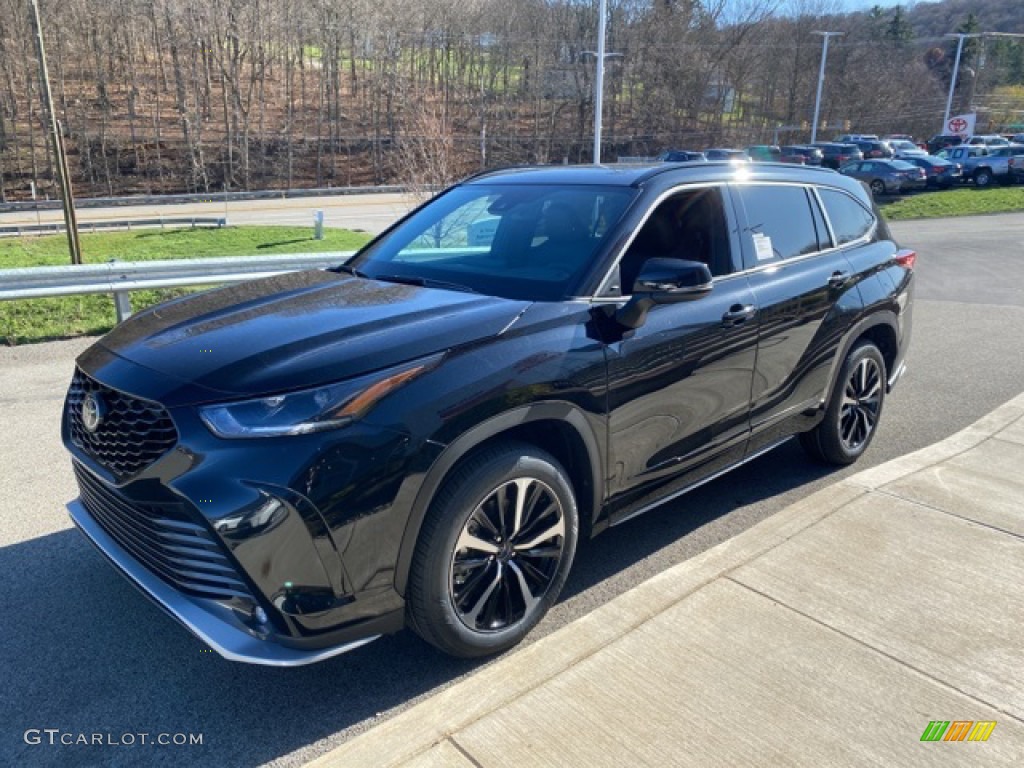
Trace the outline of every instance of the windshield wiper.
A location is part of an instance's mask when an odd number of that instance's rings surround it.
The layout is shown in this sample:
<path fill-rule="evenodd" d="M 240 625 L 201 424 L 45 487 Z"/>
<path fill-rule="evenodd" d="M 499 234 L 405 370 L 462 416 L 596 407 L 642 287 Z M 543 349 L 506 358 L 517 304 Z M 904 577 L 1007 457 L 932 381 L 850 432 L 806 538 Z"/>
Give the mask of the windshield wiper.
<path fill-rule="evenodd" d="M 376 275 L 372 279 L 384 282 L 391 282 L 417 286 L 422 287 L 431 287 L 473 293 L 479 293 L 475 289 L 461 284 L 416 276 L 394 275 Z"/>

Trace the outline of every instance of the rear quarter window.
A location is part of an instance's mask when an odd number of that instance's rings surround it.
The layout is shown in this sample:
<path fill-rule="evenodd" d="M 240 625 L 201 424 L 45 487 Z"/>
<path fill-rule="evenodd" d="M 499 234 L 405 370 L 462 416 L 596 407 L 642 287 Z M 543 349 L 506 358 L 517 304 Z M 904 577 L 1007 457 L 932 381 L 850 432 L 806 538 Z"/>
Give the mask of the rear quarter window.
<path fill-rule="evenodd" d="M 875 216 L 860 203 L 845 193 L 829 189 L 819 189 L 819 194 L 833 231 L 837 246 L 858 240 L 870 234 L 875 224 Z"/>

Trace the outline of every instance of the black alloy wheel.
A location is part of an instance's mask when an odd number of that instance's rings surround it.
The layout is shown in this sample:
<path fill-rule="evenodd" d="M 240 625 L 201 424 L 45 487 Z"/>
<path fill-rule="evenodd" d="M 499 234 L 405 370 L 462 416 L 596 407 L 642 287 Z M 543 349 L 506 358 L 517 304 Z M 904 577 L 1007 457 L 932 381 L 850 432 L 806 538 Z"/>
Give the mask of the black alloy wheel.
<path fill-rule="evenodd" d="M 469 658 L 500 652 L 518 643 L 539 621 L 556 600 L 568 574 L 578 538 L 578 516 L 572 487 L 564 470 L 553 457 L 531 445 L 511 441 L 486 449 L 466 462 L 445 482 L 424 522 L 410 574 L 407 613 L 411 627 L 426 640 L 449 654 Z"/>
<path fill-rule="evenodd" d="M 853 453 L 861 449 L 872 435 L 877 424 L 883 395 L 882 367 L 870 356 L 864 356 L 859 360 L 847 379 L 842 396 L 839 415 L 839 432 L 842 443 L 847 452 Z"/>
<path fill-rule="evenodd" d="M 812 457 L 824 463 L 841 466 L 853 463 L 865 452 L 876 432 L 884 402 L 887 386 L 885 361 L 879 349 L 871 342 L 865 341 L 853 348 L 847 357 L 829 399 L 823 419 L 814 430 L 800 434 L 801 444 Z"/>
<path fill-rule="evenodd" d="M 554 581 L 564 547 L 566 522 L 564 512 L 556 494 L 541 481 L 531 477 L 519 477 L 498 487 L 477 506 L 467 519 L 457 541 L 449 571 L 449 597 L 460 620 L 471 630 L 482 632 L 500 631 L 517 623 L 536 606 Z"/>

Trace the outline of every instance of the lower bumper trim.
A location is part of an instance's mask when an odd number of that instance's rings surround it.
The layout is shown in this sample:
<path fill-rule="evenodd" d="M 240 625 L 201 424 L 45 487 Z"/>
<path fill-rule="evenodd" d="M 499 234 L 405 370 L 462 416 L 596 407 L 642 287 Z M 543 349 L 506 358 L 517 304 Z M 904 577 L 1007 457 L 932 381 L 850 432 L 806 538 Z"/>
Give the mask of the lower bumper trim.
<path fill-rule="evenodd" d="M 92 517 L 81 501 L 77 499 L 66 505 L 71 519 L 93 545 L 140 591 L 212 649 L 228 660 L 267 666 L 290 667 L 315 663 L 357 648 L 377 639 L 378 634 L 339 645 L 318 649 L 296 649 L 254 636 L 234 616 L 230 610 L 212 601 L 186 596 L 171 587 L 132 558 Z"/>

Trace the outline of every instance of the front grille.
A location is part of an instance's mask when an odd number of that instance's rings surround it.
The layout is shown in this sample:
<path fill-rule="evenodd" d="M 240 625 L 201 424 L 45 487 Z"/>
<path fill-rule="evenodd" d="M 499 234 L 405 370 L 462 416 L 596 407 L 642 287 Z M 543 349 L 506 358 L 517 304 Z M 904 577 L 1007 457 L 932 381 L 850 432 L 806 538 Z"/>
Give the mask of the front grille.
<path fill-rule="evenodd" d="M 177 430 L 167 411 L 159 404 L 133 397 L 103 385 L 76 369 L 66 400 L 66 413 L 71 441 L 113 474 L 119 482 L 128 479 L 154 462 L 172 448 L 178 441 Z M 98 399 L 105 410 L 95 431 L 88 431 L 83 423 L 82 403 L 90 393 Z"/>
<path fill-rule="evenodd" d="M 169 503 L 142 503 L 127 499 L 74 462 L 82 503 L 106 532 L 124 549 L 148 569 L 179 590 L 190 595 L 221 600 L 240 598 L 255 602 L 252 594 L 211 532 L 188 519 L 181 504 Z"/>

